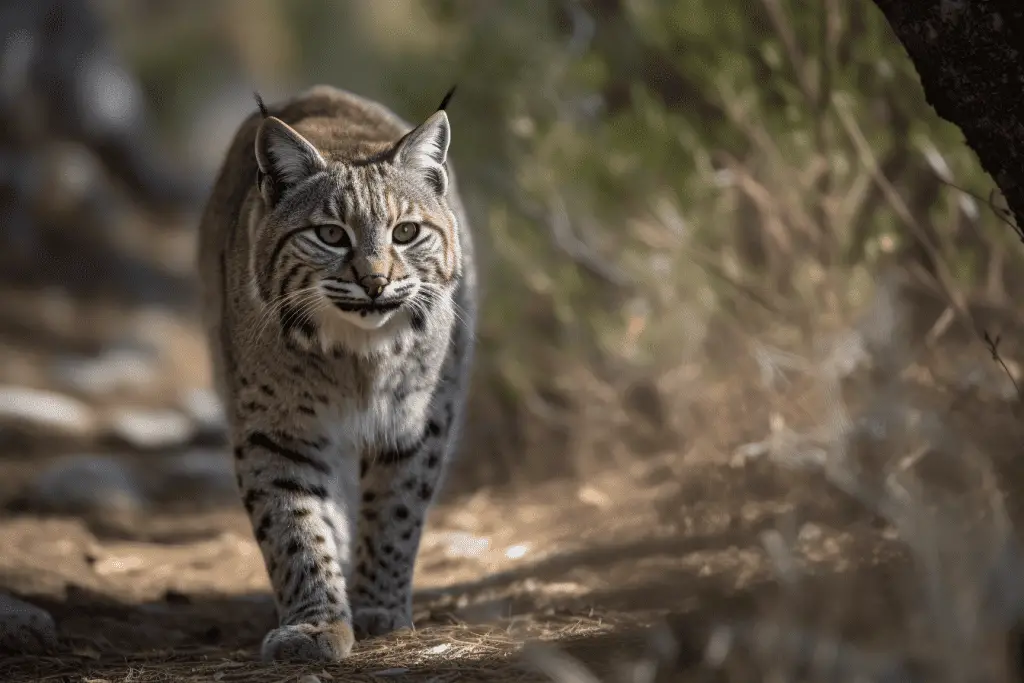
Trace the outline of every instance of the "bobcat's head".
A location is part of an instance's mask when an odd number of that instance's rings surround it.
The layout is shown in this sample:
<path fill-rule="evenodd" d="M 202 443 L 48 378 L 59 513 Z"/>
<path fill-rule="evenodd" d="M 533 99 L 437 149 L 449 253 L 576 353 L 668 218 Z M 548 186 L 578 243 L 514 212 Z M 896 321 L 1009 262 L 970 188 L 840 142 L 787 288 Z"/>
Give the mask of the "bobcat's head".
<path fill-rule="evenodd" d="M 450 140 L 449 120 L 443 108 L 395 142 L 353 146 L 344 143 L 346 122 L 319 119 L 290 126 L 278 118 L 266 115 L 257 132 L 255 146 L 262 211 L 256 211 L 251 268 L 257 297 L 285 326 L 346 337 L 388 336 L 405 328 L 422 329 L 439 301 L 449 298 L 461 274 L 461 254 L 456 216 L 448 202 L 449 178 L 445 163 Z"/>

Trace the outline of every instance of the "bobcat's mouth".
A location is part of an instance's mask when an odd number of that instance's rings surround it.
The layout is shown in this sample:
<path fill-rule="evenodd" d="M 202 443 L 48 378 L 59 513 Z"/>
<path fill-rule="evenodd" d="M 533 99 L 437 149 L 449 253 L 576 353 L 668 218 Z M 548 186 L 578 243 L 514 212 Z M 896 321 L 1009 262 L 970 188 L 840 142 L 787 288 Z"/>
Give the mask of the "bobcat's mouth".
<path fill-rule="evenodd" d="M 332 324 L 339 322 L 369 331 L 380 330 L 391 322 L 399 309 L 403 307 L 404 300 L 392 300 L 385 301 L 332 301 L 337 313 L 331 316 Z"/>
<path fill-rule="evenodd" d="M 357 313 L 364 317 L 371 314 L 380 314 L 391 313 L 402 307 L 403 301 L 397 301 L 392 300 L 380 302 L 346 302 L 332 301 L 335 307 L 344 312 L 349 313 Z"/>

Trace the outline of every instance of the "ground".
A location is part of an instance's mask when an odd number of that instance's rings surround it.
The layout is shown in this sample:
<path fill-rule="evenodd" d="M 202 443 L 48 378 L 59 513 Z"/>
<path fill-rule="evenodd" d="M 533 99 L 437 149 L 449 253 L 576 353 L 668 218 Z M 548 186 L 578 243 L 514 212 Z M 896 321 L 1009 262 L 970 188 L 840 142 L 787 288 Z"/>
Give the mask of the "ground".
<path fill-rule="evenodd" d="M 973 527 L 958 537 L 959 518 L 942 528 L 941 543 L 929 546 L 926 507 L 912 520 L 856 501 L 819 470 L 786 467 L 752 444 L 825 407 L 809 393 L 780 407 L 766 404 L 752 372 L 721 373 L 689 407 L 699 426 L 683 439 L 633 454 L 628 443 L 608 447 L 618 455 L 578 477 L 561 477 L 531 485 L 468 485 L 457 476 L 432 514 L 416 571 L 415 630 L 359 643 L 348 661 L 330 666 L 265 665 L 258 660 L 260 639 L 275 621 L 264 568 L 240 505 L 230 490 L 229 458 L 211 431 L 181 428 L 149 411 L 180 405 L 180 397 L 207 384 L 208 372 L 195 326 L 149 304 L 117 302 L 68 304 L 67 295 L 48 287 L 9 284 L 4 292 L 0 395 L 17 385 L 57 391 L 80 402 L 77 419 L 36 395 L 39 405 L 51 407 L 26 417 L 0 399 L 0 502 L 0 589 L 48 609 L 57 622 L 59 645 L 48 655 L 0 658 L 0 681 L 148 682 L 404 680 L 586 681 L 568 667 L 582 663 L 598 680 L 706 680 L 708 662 L 721 658 L 723 639 L 709 639 L 716 627 L 774 620 L 784 634 L 801 631 L 848 641 L 839 654 L 801 663 L 829 670 L 838 681 L 843 667 L 899 667 L 908 656 L 918 666 L 937 666 L 936 629 L 946 623 L 927 610 L 946 607 L 920 587 L 938 585 L 942 591 L 976 587 L 991 564 L 965 561 L 994 546 Z M 985 389 L 1008 381 L 977 343 L 947 339 L 906 368 L 906 402 L 937 418 L 945 430 L 978 438 L 966 442 L 932 441 L 933 456 L 897 446 L 895 457 L 930 461 L 955 453 L 932 480 L 954 479 L 945 500 L 977 513 L 994 500 L 1020 518 L 1008 484 L 1021 474 L 1013 456 L 1024 432 L 1006 394 Z M 944 653 L 998 668 L 1003 661 L 1005 624 L 985 612 L 966 637 L 943 640 Z M 131 353 L 106 366 L 80 364 L 122 338 L 156 340 L 151 377 L 138 369 L 119 375 Z M 762 677 L 804 646 L 756 630 L 746 654 Z M 925 568 L 910 561 L 909 546 L 953 553 Z M 487 444 L 470 428 L 462 458 L 485 457 Z M 171 478 L 169 463 L 188 455 L 202 466 Z M 847 397 L 870 410 L 877 393 L 861 387 Z M 562 457 L 555 448 L 522 454 L 533 461 Z M 952 377 L 964 363 L 971 380 L 954 391 Z M 74 470 L 68 455 L 104 465 Z M 742 654 L 743 641 L 733 642 L 731 667 Z M 69 481 L 84 497 L 68 504 Z M 124 410 L 144 411 L 135 415 L 128 430 Z M 997 377 L 978 384 L 975 371 Z"/>
<path fill-rule="evenodd" d="M 0 522 L 5 551 L 0 566 L 4 587 L 50 610 L 59 625 L 62 651 L 53 656 L 10 658 L 0 665 L 1 680 L 139 681 L 292 680 L 307 672 L 338 680 L 372 680 L 386 670 L 407 680 L 545 680 L 523 666 L 519 648 L 530 638 L 550 639 L 600 673 L 648 656 L 650 635 L 642 628 L 665 622 L 691 651 L 710 621 L 752 614 L 757 601 L 775 594 L 773 577 L 759 538 L 792 504 L 785 501 L 738 496 L 736 469 L 693 461 L 674 473 L 657 468 L 627 476 L 614 472 L 584 484 L 551 482 L 528 494 L 500 495 L 486 491 L 440 506 L 433 516 L 417 570 L 416 631 L 358 644 L 352 659 L 338 666 L 264 666 L 258 662 L 258 645 L 275 618 L 261 559 L 240 506 L 202 511 L 177 510 L 78 517 L 17 514 Z M 851 572 L 856 564 L 872 565 L 881 550 L 879 534 L 835 520 L 821 519 L 802 528 L 800 547 L 820 573 Z"/>

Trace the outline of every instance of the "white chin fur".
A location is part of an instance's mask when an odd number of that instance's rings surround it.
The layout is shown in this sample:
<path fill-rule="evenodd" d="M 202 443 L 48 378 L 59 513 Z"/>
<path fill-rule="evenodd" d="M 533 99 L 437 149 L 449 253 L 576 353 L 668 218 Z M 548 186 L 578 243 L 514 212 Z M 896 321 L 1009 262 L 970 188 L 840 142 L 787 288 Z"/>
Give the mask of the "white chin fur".
<path fill-rule="evenodd" d="M 324 352 L 337 347 L 345 348 L 358 354 L 370 352 L 390 343 L 396 334 L 400 333 L 408 319 L 407 314 L 401 309 L 384 313 L 368 313 L 365 317 L 356 312 L 343 312 L 332 306 L 318 312 L 319 334 L 320 345 Z"/>
<path fill-rule="evenodd" d="M 365 314 L 358 312 L 337 311 L 337 315 L 345 322 L 364 330 L 377 330 L 384 326 L 387 322 L 393 318 L 396 311 L 376 312 L 366 312 Z"/>

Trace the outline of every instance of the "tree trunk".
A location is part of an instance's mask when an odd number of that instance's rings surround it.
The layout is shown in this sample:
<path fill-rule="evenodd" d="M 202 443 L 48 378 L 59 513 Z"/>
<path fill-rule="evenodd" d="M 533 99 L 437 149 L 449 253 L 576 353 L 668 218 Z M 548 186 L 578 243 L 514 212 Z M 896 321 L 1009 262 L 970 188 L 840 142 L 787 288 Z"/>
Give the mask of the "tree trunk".
<path fill-rule="evenodd" d="M 1000 188 L 1015 219 L 1019 236 L 1024 228 L 1024 0 L 874 0 L 916 67 L 927 100 L 940 117 L 958 126 L 983 167 Z"/>

